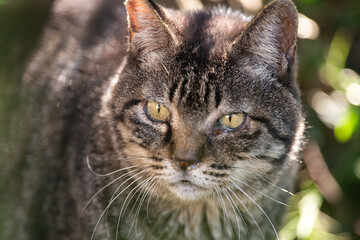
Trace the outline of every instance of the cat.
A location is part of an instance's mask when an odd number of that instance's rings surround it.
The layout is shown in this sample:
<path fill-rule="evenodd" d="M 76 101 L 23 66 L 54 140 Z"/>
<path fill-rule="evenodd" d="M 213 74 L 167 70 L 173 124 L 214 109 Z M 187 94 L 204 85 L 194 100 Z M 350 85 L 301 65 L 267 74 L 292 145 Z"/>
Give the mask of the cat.
<path fill-rule="evenodd" d="M 18 190 L 13 195 L 14 202 L 9 204 L 13 210 L 2 239 L 222 239 L 279 239 L 278 234 L 299 166 L 297 162 L 304 142 L 304 117 L 299 89 L 296 80 L 296 53 L 297 11 L 291 0 L 273 0 L 254 17 L 223 7 L 205 10 L 182 11 L 165 8 L 151 0 L 129 0 L 75 1 L 61 0 L 54 3 L 52 18 L 44 31 L 39 49 L 30 62 L 23 78 L 22 105 L 15 133 L 23 133 L 17 148 L 17 171 Z"/>

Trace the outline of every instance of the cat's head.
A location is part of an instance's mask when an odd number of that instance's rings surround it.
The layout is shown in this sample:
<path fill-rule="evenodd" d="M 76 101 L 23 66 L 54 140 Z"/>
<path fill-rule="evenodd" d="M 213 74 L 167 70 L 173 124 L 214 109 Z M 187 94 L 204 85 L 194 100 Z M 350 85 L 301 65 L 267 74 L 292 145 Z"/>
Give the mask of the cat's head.
<path fill-rule="evenodd" d="M 215 9 L 211 11 L 181 12 L 167 9 L 147 0 L 127 0 L 126 4 L 129 24 L 129 51 L 127 60 L 123 64 L 111 97 L 111 120 L 116 136 L 113 140 L 121 147 L 117 150 L 123 159 L 121 166 L 133 169 L 132 176 L 140 184 L 148 179 L 147 184 L 151 183 L 169 196 L 174 195 L 176 199 L 200 199 L 219 192 L 244 190 L 250 185 L 256 188 L 268 186 L 270 181 L 276 181 L 287 169 L 288 163 L 296 158 L 303 129 L 302 113 L 295 73 L 295 58 L 297 23 L 297 11 L 291 0 L 278 0 L 272 2 L 253 18 L 222 8 Z"/>

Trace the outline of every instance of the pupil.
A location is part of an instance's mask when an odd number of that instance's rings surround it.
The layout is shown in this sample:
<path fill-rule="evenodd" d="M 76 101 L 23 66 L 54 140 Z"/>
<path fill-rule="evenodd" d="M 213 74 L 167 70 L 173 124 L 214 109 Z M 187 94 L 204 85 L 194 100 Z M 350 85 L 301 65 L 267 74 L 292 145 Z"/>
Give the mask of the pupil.
<path fill-rule="evenodd" d="M 160 108 L 161 108 L 160 104 L 157 104 L 156 108 L 158 113 L 160 113 Z"/>
<path fill-rule="evenodd" d="M 229 122 L 231 122 L 232 116 L 233 115 L 229 115 L 228 118 Z"/>

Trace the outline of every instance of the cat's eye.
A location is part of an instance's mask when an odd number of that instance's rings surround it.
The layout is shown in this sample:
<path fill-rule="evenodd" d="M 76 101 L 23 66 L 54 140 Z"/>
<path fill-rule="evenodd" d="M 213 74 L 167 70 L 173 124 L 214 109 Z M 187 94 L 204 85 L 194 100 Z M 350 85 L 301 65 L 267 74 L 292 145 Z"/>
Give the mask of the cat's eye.
<path fill-rule="evenodd" d="M 154 101 L 148 101 L 146 104 L 146 112 L 149 118 L 155 121 L 156 121 L 166 122 L 170 115 L 170 111 L 162 104 L 158 102 Z"/>
<path fill-rule="evenodd" d="M 245 119 L 245 114 L 243 113 L 236 113 L 232 114 L 228 114 L 223 116 L 218 119 L 218 122 L 223 126 L 229 129 L 235 129 L 242 125 Z"/>

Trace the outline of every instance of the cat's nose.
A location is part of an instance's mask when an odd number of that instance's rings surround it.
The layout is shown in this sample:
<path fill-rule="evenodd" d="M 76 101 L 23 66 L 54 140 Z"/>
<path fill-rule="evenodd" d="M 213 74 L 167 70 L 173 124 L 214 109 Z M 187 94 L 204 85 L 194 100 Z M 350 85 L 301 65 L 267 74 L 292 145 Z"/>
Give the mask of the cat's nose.
<path fill-rule="evenodd" d="M 194 169 L 200 164 L 202 157 L 202 151 L 203 151 L 202 147 L 198 146 L 193 146 L 189 147 L 182 146 L 184 147 L 179 149 L 179 148 L 175 150 L 174 157 L 174 159 L 178 167 L 184 171 L 186 171 Z"/>
<path fill-rule="evenodd" d="M 196 169 L 200 163 L 200 161 L 192 161 L 180 160 L 176 159 L 177 166 L 184 171 L 188 171 L 191 170 Z"/>
<path fill-rule="evenodd" d="M 190 164 L 190 162 L 184 161 L 177 161 L 180 168 L 184 171 L 185 171 L 189 168 Z"/>
<path fill-rule="evenodd" d="M 197 168 L 200 163 L 200 161 L 198 160 L 191 160 L 180 158 L 175 158 L 177 166 L 184 171 L 186 171 L 191 170 Z"/>
<path fill-rule="evenodd" d="M 199 165 L 203 158 L 205 146 L 204 145 L 205 140 L 205 136 L 198 131 L 191 127 L 184 125 L 174 126 L 173 129 L 172 141 L 170 145 L 170 150 L 174 161 L 178 168 L 184 171 L 188 171 L 194 169 Z"/>

